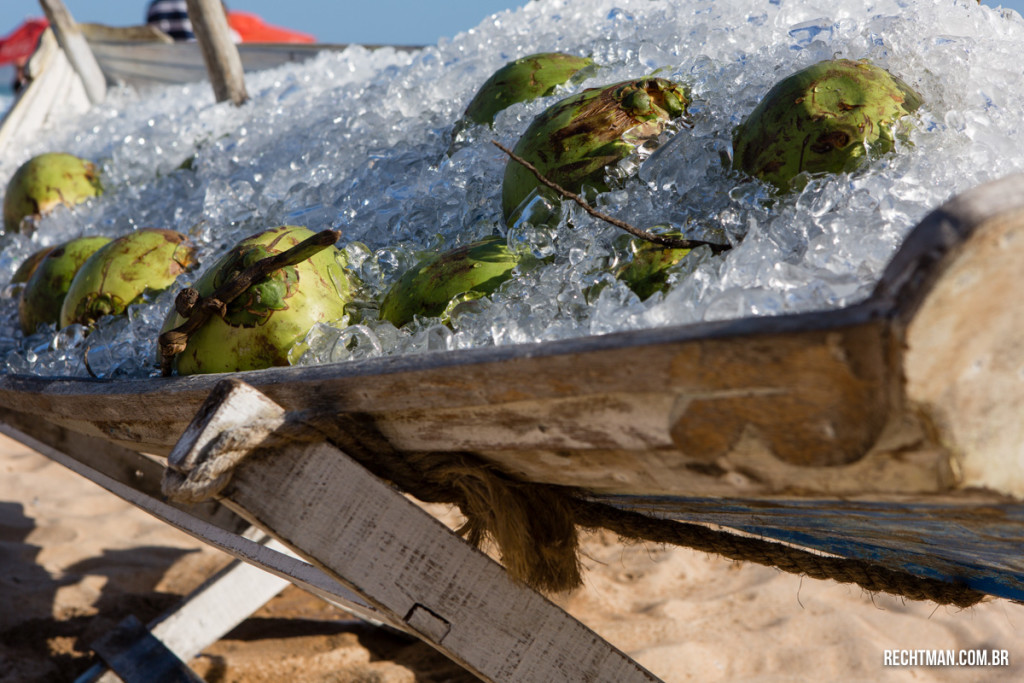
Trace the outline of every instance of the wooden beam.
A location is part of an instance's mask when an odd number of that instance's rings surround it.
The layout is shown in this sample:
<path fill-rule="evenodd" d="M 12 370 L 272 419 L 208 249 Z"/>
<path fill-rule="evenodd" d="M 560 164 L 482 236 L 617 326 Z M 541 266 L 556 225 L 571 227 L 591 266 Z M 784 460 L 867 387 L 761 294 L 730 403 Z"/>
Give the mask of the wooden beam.
<path fill-rule="evenodd" d="M 115 627 L 107 632 L 97 641 L 92 644 L 92 649 L 101 660 L 110 666 L 113 672 L 104 677 L 110 683 L 119 680 L 125 683 L 148 683 L 155 680 L 183 683 L 204 683 L 204 681 L 170 650 L 133 615 L 129 615 Z"/>
<path fill-rule="evenodd" d="M 147 643 L 155 639 L 181 661 L 188 662 L 211 644 L 220 639 L 281 591 L 290 582 L 243 561 L 235 560 L 186 597 L 181 604 L 148 625 Z M 109 672 L 103 662 L 98 662 L 77 678 L 75 683 L 116 683 L 125 677 Z M 153 676 L 150 662 L 135 662 L 136 667 L 145 664 L 143 674 Z M 111 659 L 104 655 L 104 663 Z M 128 660 L 127 652 L 121 659 Z M 94 643 L 93 650 L 99 651 Z"/>
<path fill-rule="evenodd" d="M 499 565 L 472 547 L 392 487 L 376 477 L 335 447 L 321 440 L 279 445 L 250 453 L 250 448 L 265 443 L 285 421 L 285 410 L 248 385 L 236 380 L 219 384 L 183 435 L 169 459 L 164 488 L 170 497 L 195 500 L 203 495 L 222 495 L 223 502 L 366 599 L 381 612 L 401 622 L 423 640 L 486 681 L 572 681 L 594 683 L 655 683 L 656 678 L 599 636 L 539 594 L 511 580 Z"/>
<path fill-rule="evenodd" d="M 76 433 L 44 420 L 18 413 L 0 404 L 0 432 L 44 454 L 39 448 L 41 444 L 68 456 L 90 470 L 106 475 L 143 495 L 163 500 L 160 487 L 164 469 L 162 464 L 139 453 L 116 445 L 99 438 Z M 250 525 L 219 504 L 213 502 L 201 506 L 178 506 L 179 509 L 186 509 L 190 515 L 232 533 L 241 533 Z"/>
<path fill-rule="evenodd" d="M 232 39 L 222 0 L 187 0 L 188 11 L 196 36 L 201 48 L 211 84 L 218 102 L 229 100 L 236 105 L 240 105 L 247 101 L 248 97 L 244 81 L 244 73 L 237 47 Z"/>
<path fill-rule="evenodd" d="M 88 98 L 93 105 L 104 100 L 106 92 L 106 79 L 81 31 L 64 4 L 61 0 L 40 0 L 40 4 L 48 19 L 62 49 L 83 83 Z"/>
<path fill-rule="evenodd" d="M 59 446 L 40 440 L 9 423 L 9 415 L 0 410 L 0 433 L 60 464 L 169 525 L 271 575 L 288 580 L 298 587 L 372 624 L 385 625 L 400 631 L 409 630 L 400 620 L 394 620 L 370 606 L 363 599 L 319 569 L 298 558 L 292 550 L 262 535 L 258 542 L 253 539 L 253 530 L 247 526 L 245 533 L 237 533 L 208 520 L 202 506 L 188 505 L 189 510 L 200 514 L 195 516 L 163 501 L 163 497 L 145 492 L 136 487 L 132 475 L 126 478 L 117 466 L 108 474 L 83 461 L 83 452 L 89 450 L 89 443 L 63 442 Z M 161 626 L 153 625 L 154 633 L 162 639 L 169 633 Z M 100 458 L 115 451 L 101 451 Z M 169 642 L 177 642 L 177 636 L 172 636 Z"/>

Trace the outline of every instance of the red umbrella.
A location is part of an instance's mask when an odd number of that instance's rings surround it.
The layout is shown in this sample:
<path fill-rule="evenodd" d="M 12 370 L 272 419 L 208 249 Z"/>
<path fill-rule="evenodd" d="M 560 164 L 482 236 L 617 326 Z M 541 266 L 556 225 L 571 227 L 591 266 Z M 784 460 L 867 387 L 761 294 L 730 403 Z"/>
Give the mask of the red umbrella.
<path fill-rule="evenodd" d="M 243 42 L 254 43 L 276 42 L 281 43 L 311 43 L 315 42 L 314 36 L 304 33 L 266 23 L 261 17 L 250 13 L 234 11 L 228 11 L 227 16 L 229 26 L 239 34 Z"/>
<path fill-rule="evenodd" d="M 35 50 L 40 36 L 48 26 L 47 19 L 33 18 L 27 20 L 7 36 L 0 38 L 0 65 L 9 63 L 28 58 Z"/>

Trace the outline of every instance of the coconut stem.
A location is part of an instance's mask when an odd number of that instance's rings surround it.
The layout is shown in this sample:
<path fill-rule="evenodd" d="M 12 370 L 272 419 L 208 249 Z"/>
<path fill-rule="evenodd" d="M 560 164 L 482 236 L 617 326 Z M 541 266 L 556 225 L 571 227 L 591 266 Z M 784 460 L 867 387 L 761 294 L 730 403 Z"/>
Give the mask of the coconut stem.
<path fill-rule="evenodd" d="M 187 288 L 178 293 L 175 303 L 176 311 L 187 320 L 181 325 L 160 335 L 158 341 L 162 376 L 171 375 L 173 357 L 184 351 L 190 337 L 214 315 L 223 316 L 226 312 L 227 305 L 243 293 L 251 286 L 265 279 L 272 273 L 282 268 L 298 264 L 337 242 L 341 237 L 341 231 L 326 230 L 315 234 L 291 248 L 258 261 L 239 273 L 219 287 L 210 297 L 200 298 L 196 290 Z"/>
<path fill-rule="evenodd" d="M 580 195 L 569 191 L 544 176 L 535 166 L 512 151 L 497 141 L 492 140 L 493 144 L 515 161 L 533 173 L 540 182 L 562 196 L 575 202 L 589 214 L 597 218 L 613 225 L 641 239 L 667 247 L 681 249 L 691 249 L 701 246 L 707 246 L 716 254 L 731 249 L 731 245 L 725 245 L 699 240 L 692 240 L 653 233 L 636 227 L 626 222 L 604 213 L 594 208 Z"/>

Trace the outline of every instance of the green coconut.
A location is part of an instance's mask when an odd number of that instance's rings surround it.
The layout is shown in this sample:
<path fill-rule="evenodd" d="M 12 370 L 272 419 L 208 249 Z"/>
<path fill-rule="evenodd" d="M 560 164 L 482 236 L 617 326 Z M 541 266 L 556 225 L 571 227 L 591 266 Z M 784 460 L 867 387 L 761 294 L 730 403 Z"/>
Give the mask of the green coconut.
<path fill-rule="evenodd" d="M 169 229 L 145 228 L 122 236 L 101 247 L 86 260 L 72 280 L 60 311 L 60 326 L 65 327 L 74 323 L 90 326 L 103 315 L 120 315 L 129 305 L 142 301 L 147 294 L 159 292 L 171 286 L 179 275 L 195 266 L 195 249 L 185 235 Z"/>
<path fill-rule="evenodd" d="M 413 320 L 415 316 L 441 317 L 453 300 L 477 298 L 491 294 L 499 285 L 512 277 L 512 272 L 520 260 L 510 251 L 504 238 L 493 236 L 437 255 L 430 256 L 408 271 L 392 286 L 381 302 L 380 318 L 400 327 Z"/>
<path fill-rule="evenodd" d="M 836 59 L 824 61 L 799 71 L 776 84 L 735 131 L 733 136 L 734 166 L 785 191 L 802 187 L 806 183 L 804 174 L 840 173 L 854 170 L 867 160 L 892 151 L 901 129 L 901 119 L 917 109 L 922 103 L 922 97 L 899 78 L 865 60 Z"/>
<path fill-rule="evenodd" d="M 616 278 L 624 282 L 641 300 L 645 300 L 657 292 L 665 291 L 671 267 L 678 263 L 693 250 L 688 248 L 676 248 L 668 247 L 645 240 L 633 239 L 630 243 L 631 257 L 627 262 L 616 269 L 615 274 Z M 665 233 L 670 236 L 683 237 L 680 233 Z"/>
<path fill-rule="evenodd" d="M 580 192 L 586 185 L 602 192 L 609 188 L 605 180 L 606 168 L 633 153 L 635 148 L 661 134 L 669 122 L 684 115 L 691 99 L 685 88 L 666 79 L 652 77 L 586 90 L 554 104 L 536 117 L 518 141 L 513 151 L 536 167 L 545 177 L 572 192 Z M 540 185 L 534 174 L 517 162 L 510 159 L 505 170 L 502 189 L 502 207 L 507 222 L 515 211 Z"/>
<path fill-rule="evenodd" d="M 589 58 L 553 52 L 532 54 L 510 62 L 496 71 L 480 88 L 465 110 L 465 117 L 479 124 L 491 125 L 497 113 L 513 104 L 551 95 L 556 87 L 571 80 L 580 80 L 593 71 L 594 61 Z"/>
<path fill-rule="evenodd" d="M 26 283 L 38 267 L 42 260 L 57 246 L 50 246 L 41 249 L 28 256 L 24 262 L 22 262 L 11 277 L 10 284 L 19 284 Z"/>
<path fill-rule="evenodd" d="M 89 257 L 99 249 L 110 242 L 112 238 L 101 236 L 79 237 L 49 250 L 27 281 L 19 301 L 19 316 L 22 329 L 26 335 L 35 332 L 41 323 L 59 324 L 62 305 L 73 278 Z"/>
<path fill-rule="evenodd" d="M 344 252 L 331 245 L 303 262 L 277 270 L 262 281 L 251 286 L 228 306 L 225 317 L 213 316 L 190 338 L 183 352 L 175 357 L 175 366 L 180 375 L 240 371 L 288 365 L 288 351 L 295 343 L 301 341 L 315 323 L 342 320 L 355 292 L 357 283 L 348 269 Z M 204 272 L 194 286 L 201 297 L 208 297 L 228 280 L 257 261 L 287 250 L 315 234 L 311 230 L 296 226 L 278 226 L 242 240 Z M 163 326 L 165 332 L 181 325 L 186 321 L 175 311 L 171 311 Z"/>
<path fill-rule="evenodd" d="M 37 217 L 47 213 L 60 204 L 71 206 L 101 194 L 103 190 L 96 166 L 90 162 L 67 153 L 45 153 L 32 158 L 18 168 L 10 179 L 4 198 L 4 227 L 7 232 L 19 232 L 26 217 L 33 216 Z"/>

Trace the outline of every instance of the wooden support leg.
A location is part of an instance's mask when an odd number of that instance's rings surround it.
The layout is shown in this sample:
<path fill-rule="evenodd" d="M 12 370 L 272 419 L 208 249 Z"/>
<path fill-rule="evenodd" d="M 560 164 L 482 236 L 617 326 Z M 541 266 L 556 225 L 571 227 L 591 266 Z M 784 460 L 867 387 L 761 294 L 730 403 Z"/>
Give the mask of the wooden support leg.
<path fill-rule="evenodd" d="M 184 661 L 189 661 L 209 645 L 222 637 L 281 591 L 289 582 L 285 579 L 236 559 L 192 593 L 178 606 L 149 625 L 145 639 L 134 639 L 142 643 L 159 643 L 170 653 Z M 105 654 L 103 643 L 94 643 L 93 648 L 117 674 L 116 678 L 98 663 L 76 679 L 76 683 L 115 683 L 119 678 L 127 683 L 131 681 L 125 674 L 125 667 L 136 670 L 141 677 L 134 680 L 153 680 L 152 662 L 161 660 L 152 656 L 154 648 L 133 644 L 125 651 L 119 651 L 115 644 L 107 644 Z"/>
<path fill-rule="evenodd" d="M 203 679 L 185 665 L 160 639 L 133 616 L 129 616 L 93 645 L 93 649 L 113 670 L 101 678 L 104 683 L 115 683 L 119 680 L 125 683 L 150 683 L 155 680 L 164 683 L 203 683 Z M 80 678 L 75 683 L 79 683 L 84 679 Z"/>
<path fill-rule="evenodd" d="M 187 597 L 182 604 L 149 626 L 152 636 L 162 641 L 164 647 L 180 659 L 189 660 L 205 647 L 218 639 L 264 604 L 289 582 L 369 622 L 406 630 L 402 623 L 388 619 L 320 570 L 295 557 L 291 550 L 258 531 L 259 541 L 236 532 L 240 519 L 215 505 L 173 507 L 159 499 L 160 492 L 151 487 L 153 462 L 136 453 L 86 437 L 73 437 L 47 425 L 23 420 L 16 414 L 0 409 L 0 432 L 59 463 L 168 524 L 222 550 L 240 560 L 231 564 Z M 118 680 L 100 664 L 83 673 L 76 683 L 106 682 Z M 192 508 L 199 516 L 188 514 L 182 507 Z"/>
<path fill-rule="evenodd" d="M 195 500 L 207 495 L 223 495 L 222 502 L 358 593 L 379 610 L 403 623 L 423 640 L 487 681 L 605 681 L 619 683 L 657 680 L 650 673 L 538 593 L 509 579 L 503 568 L 329 443 L 322 441 L 282 444 L 275 436 L 286 423 L 285 411 L 253 388 L 237 380 L 227 380 L 215 389 L 172 453 L 164 489 L 169 495 Z M 261 443 L 276 442 L 272 448 L 253 449 Z"/>

